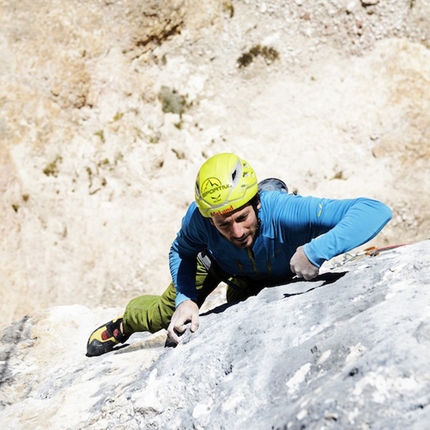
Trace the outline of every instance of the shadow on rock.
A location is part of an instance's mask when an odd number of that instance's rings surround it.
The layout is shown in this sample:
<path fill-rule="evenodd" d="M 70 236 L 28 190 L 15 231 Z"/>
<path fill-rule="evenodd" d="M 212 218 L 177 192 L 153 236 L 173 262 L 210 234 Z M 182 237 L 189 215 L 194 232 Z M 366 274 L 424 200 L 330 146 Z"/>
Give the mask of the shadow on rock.
<path fill-rule="evenodd" d="M 339 272 L 337 273 L 325 273 L 320 275 L 311 281 L 312 283 L 317 282 L 323 281 L 322 283 L 304 291 L 297 292 L 293 293 L 285 293 L 284 298 L 305 294 L 310 292 L 316 289 L 336 282 L 349 272 Z M 289 283 L 303 282 L 307 282 L 300 278 L 295 278 Z"/>

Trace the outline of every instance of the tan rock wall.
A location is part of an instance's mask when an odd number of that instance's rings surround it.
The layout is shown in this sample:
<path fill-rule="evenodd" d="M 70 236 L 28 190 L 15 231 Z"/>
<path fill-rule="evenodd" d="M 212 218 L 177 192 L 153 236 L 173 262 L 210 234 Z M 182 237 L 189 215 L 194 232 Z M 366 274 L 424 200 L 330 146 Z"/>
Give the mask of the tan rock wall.
<path fill-rule="evenodd" d="M 132 296 L 146 292 L 161 292 L 170 280 L 167 258 L 170 244 L 178 228 L 185 209 L 193 197 L 193 181 L 199 165 L 208 156 L 221 151 L 236 151 L 251 161 L 261 177 L 279 175 L 301 193 L 337 197 L 367 195 L 384 200 L 395 210 L 394 220 L 377 239 L 379 244 L 420 240 L 428 237 L 428 96 L 429 57 L 428 50 L 428 3 L 416 1 L 411 9 L 407 2 L 381 2 L 365 7 L 359 2 L 230 2 L 186 0 L 168 1 L 5 1 L 0 2 L 0 277 L 1 326 L 39 307 L 66 304 L 124 306 Z M 239 67 L 238 59 L 248 52 L 257 53 L 246 67 Z M 182 108 L 165 108 L 166 96 L 171 107 L 178 102 Z M 263 52 L 277 53 L 270 60 Z"/>

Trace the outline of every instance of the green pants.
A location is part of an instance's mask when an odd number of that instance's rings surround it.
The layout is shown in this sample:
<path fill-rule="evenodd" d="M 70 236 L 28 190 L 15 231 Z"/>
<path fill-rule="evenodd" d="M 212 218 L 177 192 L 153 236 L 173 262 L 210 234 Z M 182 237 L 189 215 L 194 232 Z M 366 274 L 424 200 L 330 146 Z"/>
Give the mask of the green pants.
<path fill-rule="evenodd" d="M 125 333 L 130 333 L 146 331 L 153 333 L 167 328 L 175 309 L 176 290 L 172 282 L 161 296 L 157 295 L 145 295 L 132 299 L 127 306 L 123 317 L 124 321 L 124 329 Z M 196 287 L 198 294 L 196 302 L 199 308 L 201 307 L 208 296 L 221 282 L 221 278 L 208 269 L 197 257 Z M 258 289 L 249 289 L 246 283 L 242 280 L 231 278 L 229 280 L 234 286 L 227 285 L 227 303 L 242 301 L 253 295 L 257 294 L 262 288 Z"/>

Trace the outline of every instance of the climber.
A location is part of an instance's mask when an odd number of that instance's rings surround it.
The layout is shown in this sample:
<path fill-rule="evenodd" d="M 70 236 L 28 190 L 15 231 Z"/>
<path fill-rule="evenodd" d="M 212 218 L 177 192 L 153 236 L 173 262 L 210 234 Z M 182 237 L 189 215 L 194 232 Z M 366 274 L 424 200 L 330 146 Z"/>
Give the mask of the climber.
<path fill-rule="evenodd" d="M 173 345 L 179 343 L 179 338 L 190 322 L 190 331 L 195 332 L 199 326 L 199 309 L 209 294 L 222 282 L 227 283 L 226 298 L 229 303 L 241 301 L 259 293 L 263 288 L 286 284 L 294 277 L 310 280 L 316 277 L 323 262 L 359 246 L 376 236 L 392 217 L 392 211 L 381 202 L 367 198 L 360 198 L 340 200 L 301 196 L 289 193 L 285 184 L 278 179 L 269 179 L 258 183 L 256 174 L 248 162 L 232 153 L 222 153 L 209 158 L 200 168 L 195 185 L 195 202 L 191 203 L 182 221 L 182 225 L 170 248 L 169 259 L 172 282 L 162 295 L 145 295 L 132 299 L 127 306 L 123 315 L 101 326 L 92 333 L 87 344 L 87 356 L 97 356 L 110 351 L 117 345 L 126 341 L 132 333 L 145 331 L 153 333 L 166 328 L 168 342 Z"/>

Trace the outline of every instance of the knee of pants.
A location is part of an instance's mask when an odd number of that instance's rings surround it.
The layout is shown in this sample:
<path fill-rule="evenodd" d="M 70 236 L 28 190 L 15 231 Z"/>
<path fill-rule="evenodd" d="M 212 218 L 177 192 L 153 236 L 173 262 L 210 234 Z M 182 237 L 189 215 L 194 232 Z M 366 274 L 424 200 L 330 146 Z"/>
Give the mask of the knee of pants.
<path fill-rule="evenodd" d="M 226 297 L 228 303 L 244 301 L 250 297 L 255 296 L 263 289 L 263 287 L 259 288 L 260 287 L 250 287 L 245 281 L 238 279 L 234 279 L 233 286 L 229 285 L 227 286 Z"/>
<path fill-rule="evenodd" d="M 171 318 L 175 310 L 175 303 L 176 291 L 171 283 L 162 296 L 152 295 L 144 295 L 131 300 L 127 306 L 124 315 L 124 321 L 125 331 L 128 333 L 147 331 L 152 333 L 168 327 Z"/>
<path fill-rule="evenodd" d="M 243 289 L 236 288 L 229 286 L 227 286 L 226 295 L 227 303 L 231 303 L 243 301 L 250 297 L 250 295 Z"/>

